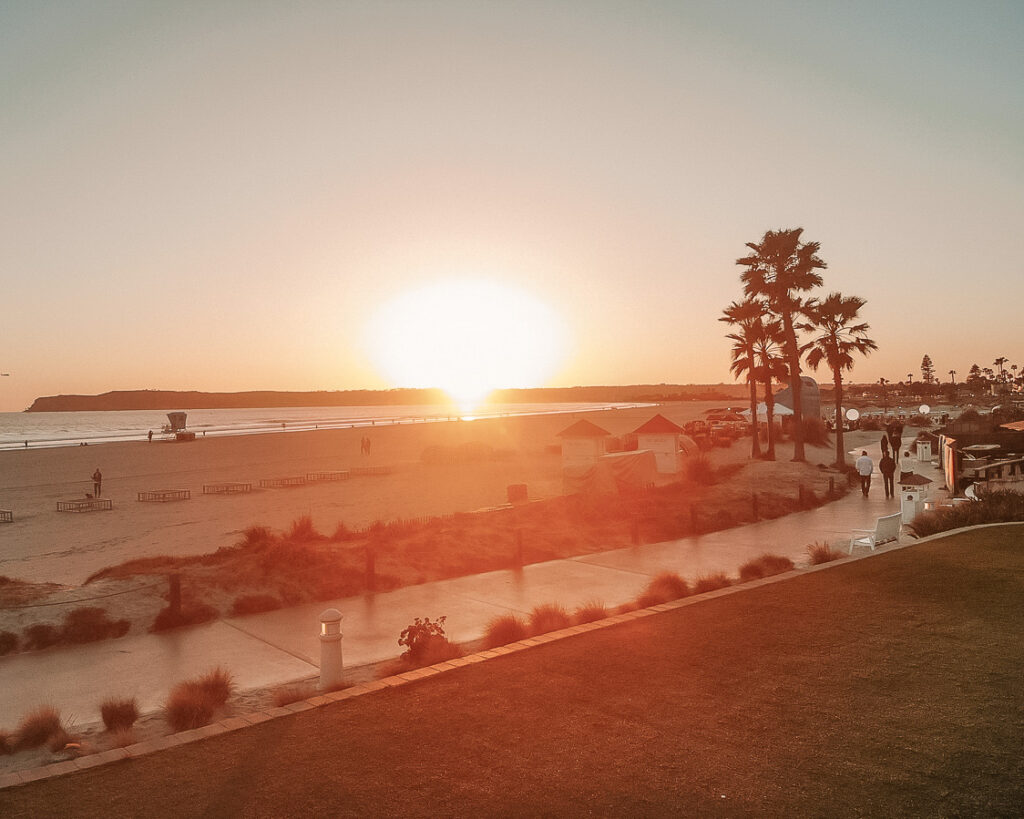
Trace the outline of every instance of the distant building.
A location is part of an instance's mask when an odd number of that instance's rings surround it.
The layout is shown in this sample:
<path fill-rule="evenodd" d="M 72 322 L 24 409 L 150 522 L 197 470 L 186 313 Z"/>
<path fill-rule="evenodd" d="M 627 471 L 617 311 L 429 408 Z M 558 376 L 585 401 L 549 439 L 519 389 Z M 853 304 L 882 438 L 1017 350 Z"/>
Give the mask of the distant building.
<path fill-rule="evenodd" d="M 562 440 L 562 469 L 586 466 L 591 466 L 596 463 L 597 459 L 606 454 L 608 441 L 611 435 L 608 431 L 583 418 L 557 434 Z"/>
<path fill-rule="evenodd" d="M 804 418 L 821 418 L 821 411 L 819 387 L 815 379 L 809 376 L 801 376 L 801 385 L 802 413 Z M 793 402 L 792 389 L 787 387 L 775 395 L 775 402 L 793 410 Z"/>
<path fill-rule="evenodd" d="M 676 474 L 681 471 L 683 461 L 698 450 L 697 443 L 685 433 L 684 429 L 658 413 L 634 431 L 637 438 L 638 449 L 652 451 L 655 457 L 656 469 L 659 474 Z"/>

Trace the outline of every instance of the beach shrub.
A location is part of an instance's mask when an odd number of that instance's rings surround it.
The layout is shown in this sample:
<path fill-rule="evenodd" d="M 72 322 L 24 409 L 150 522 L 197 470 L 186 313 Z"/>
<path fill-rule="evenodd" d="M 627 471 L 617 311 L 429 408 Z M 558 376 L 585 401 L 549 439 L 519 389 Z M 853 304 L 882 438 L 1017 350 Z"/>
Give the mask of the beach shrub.
<path fill-rule="evenodd" d="M 38 748 L 44 745 L 62 729 L 59 711 L 51 706 L 41 706 L 27 714 L 22 720 L 15 731 L 15 750 L 22 750 Z"/>
<path fill-rule="evenodd" d="M 817 565 L 832 561 L 843 557 L 842 553 L 833 549 L 828 543 L 822 543 L 816 542 L 807 546 L 807 551 L 810 563 L 813 565 Z"/>
<path fill-rule="evenodd" d="M 291 526 L 287 534 L 286 539 L 293 542 L 305 542 L 326 540 L 327 538 L 314 527 L 311 517 L 306 515 L 292 521 Z"/>
<path fill-rule="evenodd" d="M 744 582 L 777 574 L 792 570 L 794 566 L 793 561 L 786 557 L 766 553 L 757 558 L 748 561 L 741 566 L 739 572 L 741 581 Z"/>
<path fill-rule="evenodd" d="M 150 631 L 155 633 L 185 626 L 195 625 L 210 621 L 218 617 L 218 611 L 210 605 L 199 603 L 195 603 L 187 605 L 183 604 L 179 613 L 175 615 L 172 611 L 170 606 L 166 607 L 159 612 L 152 625 Z"/>
<path fill-rule="evenodd" d="M 216 707 L 221 707 L 226 704 L 234 688 L 232 674 L 222 667 L 217 666 L 193 682 L 210 698 Z"/>
<path fill-rule="evenodd" d="M 56 627 L 50 624 L 33 624 L 25 629 L 24 633 L 25 645 L 26 649 L 30 650 L 41 649 L 55 645 L 60 642 L 61 637 L 60 632 Z"/>
<path fill-rule="evenodd" d="M 12 631 L 0 631 L 0 656 L 17 651 L 20 641 L 18 635 Z"/>
<path fill-rule="evenodd" d="M 578 625 L 604 619 L 608 616 L 607 610 L 602 602 L 594 600 L 586 602 L 575 610 L 572 617 L 573 622 Z"/>
<path fill-rule="evenodd" d="M 688 596 L 691 592 L 689 585 L 686 580 L 676 573 L 672 572 L 662 572 L 652 579 L 642 594 L 638 597 L 637 602 L 639 608 L 645 608 L 658 605 Z"/>
<path fill-rule="evenodd" d="M 282 606 L 281 600 L 273 595 L 265 594 L 250 595 L 240 596 L 233 601 L 232 608 L 232 614 L 236 616 L 266 612 L 280 609 Z"/>
<path fill-rule="evenodd" d="M 108 698 L 101 703 L 100 710 L 103 723 L 108 731 L 117 731 L 131 728 L 137 720 L 139 715 L 136 699 L 132 698 Z"/>
<path fill-rule="evenodd" d="M 687 477 L 693 482 L 700 485 L 713 485 L 716 481 L 716 474 L 709 458 L 705 453 L 699 453 L 687 460 L 686 469 Z"/>
<path fill-rule="evenodd" d="M 446 636 L 444 626 L 447 616 L 441 616 L 435 622 L 427 618 L 415 618 L 414 622 L 401 632 L 398 644 L 407 648 L 402 655 L 402 659 L 411 664 L 432 664 L 459 655 L 458 649 L 449 642 Z"/>
<path fill-rule="evenodd" d="M 263 545 L 269 544 L 277 539 L 270 528 L 256 524 L 245 529 L 243 533 L 243 537 L 240 545 L 245 547 Z"/>
<path fill-rule="evenodd" d="M 532 609 L 529 615 L 529 630 L 532 635 L 538 635 L 570 627 L 572 623 L 568 614 L 564 608 L 557 604 L 543 604 Z"/>
<path fill-rule="evenodd" d="M 810 417 L 803 417 L 801 423 L 804 443 L 808 445 L 819 446 L 825 446 L 829 444 L 830 436 L 826 425 L 820 418 Z"/>
<path fill-rule="evenodd" d="M 352 530 L 343 522 L 339 522 L 336 527 L 330 539 L 335 542 L 346 542 L 359 538 L 360 534 Z"/>
<path fill-rule="evenodd" d="M 61 630 L 63 641 L 74 644 L 79 644 L 124 636 L 130 628 L 131 624 L 129 620 L 125 619 L 114 621 L 109 618 L 105 609 L 94 607 L 79 607 L 67 613 Z"/>
<path fill-rule="evenodd" d="M 615 608 L 615 614 L 621 614 L 633 612 L 641 608 L 639 602 L 635 600 L 621 604 Z"/>
<path fill-rule="evenodd" d="M 724 572 L 719 572 L 706 575 L 700 575 L 694 583 L 693 594 L 700 594 L 724 588 L 732 585 L 732 581 Z"/>
<path fill-rule="evenodd" d="M 528 636 L 527 624 L 513 614 L 506 614 L 498 617 L 490 621 L 485 629 L 484 646 L 488 649 L 520 641 Z"/>
<path fill-rule="evenodd" d="M 1008 490 L 997 490 L 981 492 L 977 501 L 958 503 L 950 507 L 941 507 L 918 515 L 909 526 L 914 535 L 921 537 L 952 529 L 979 524 L 1024 521 L 1024 494 Z"/>
<path fill-rule="evenodd" d="M 181 683 L 172 690 L 165 706 L 167 722 L 175 732 L 197 728 L 209 724 L 212 720 L 215 708 L 209 696 L 196 686 L 189 683 Z"/>

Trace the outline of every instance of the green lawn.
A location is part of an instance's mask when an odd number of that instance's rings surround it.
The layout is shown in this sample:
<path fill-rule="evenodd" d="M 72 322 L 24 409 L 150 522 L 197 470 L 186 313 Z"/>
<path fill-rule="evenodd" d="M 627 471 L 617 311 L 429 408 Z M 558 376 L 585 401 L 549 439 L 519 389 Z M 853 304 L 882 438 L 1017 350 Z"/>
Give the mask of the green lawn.
<path fill-rule="evenodd" d="M 0 793 L 0 816 L 87 816 L 582 815 L 772 815 L 776 816 L 1019 815 L 1024 808 L 1024 527 L 1009 525 L 943 539 L 510 655 L 407 686 L 319 709 L 152 756 Z"/>

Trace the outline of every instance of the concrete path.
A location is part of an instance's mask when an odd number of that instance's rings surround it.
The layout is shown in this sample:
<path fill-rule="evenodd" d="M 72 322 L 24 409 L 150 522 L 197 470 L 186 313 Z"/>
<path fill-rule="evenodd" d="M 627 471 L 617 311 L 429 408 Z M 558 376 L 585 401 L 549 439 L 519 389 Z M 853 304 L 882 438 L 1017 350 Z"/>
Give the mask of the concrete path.
<path fill-rule="evenodd" d="M 634 599 L 658 572 L 675 571 L 689 579 L 720 571 L 735 576 L 744 562 L 765 552 L 785 555 L 798 564 L 807 562 L 807 545 L 823 541 L 845 551 L 853 528 L 870 528 L 877 517 L 900 510 L 900 498 L 884 500 L 881 478 L 876 473 L 869 499 L 854 488 L 845 498 L 810 511 L 706 535 L 615 550 L 437 582 L 222 621 L 163 635 L 143 635 L 72 648 L 54 649 L 0 658 L 0 728 L 12 729 L 26 712 L 41 704 L 53 705 L 79 725 L 99 720 L 99 703 L 110 695 L 136 696 L 143 712 L 160 709 L 172 685 L 220 665 L 230 670 L 240 690 L 261 688 L 315 676 L 319 665 L 319 613 L 332 606 L 343 612 L 345 666 L 363 665 L 398 656 L 398 634 L 416 617 L 447 617 L 446 631 L 456 643 L 481 637 L 490 619 L 505 613 L 525 614 L 538 604 L 557 603 L 569 610 L 595 599 L 610 608 Z M 912 462 L 916 470 L 942 486 L 942 474 L 931 465 Z M 877 464 L 880 457 L 877 444 L 869 452 Z M 932 497 L 945 492 L 933 488 Z"/>

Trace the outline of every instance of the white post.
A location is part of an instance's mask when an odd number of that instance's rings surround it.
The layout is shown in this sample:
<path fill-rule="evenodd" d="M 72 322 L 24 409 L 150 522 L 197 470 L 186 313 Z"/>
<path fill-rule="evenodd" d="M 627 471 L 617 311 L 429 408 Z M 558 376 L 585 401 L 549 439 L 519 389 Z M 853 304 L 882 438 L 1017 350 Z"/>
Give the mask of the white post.
<path fill-rule="evenodd" d="M 317 690 L 323 691 L 332 690 L 341 684 L 343 673 L 341 620 L 343 616 L 341 612 L 334 608 L 324 611 L 320 616 L 320 635 L 321 649 L 320 678 Z"/>

